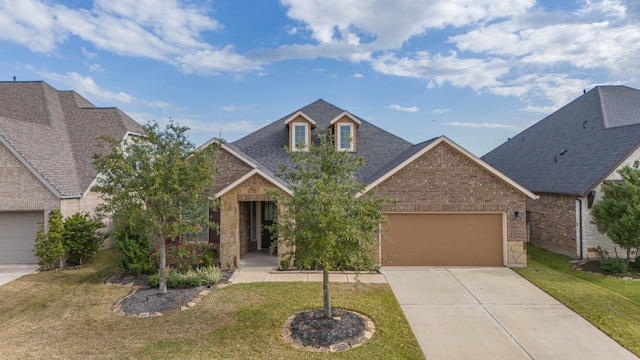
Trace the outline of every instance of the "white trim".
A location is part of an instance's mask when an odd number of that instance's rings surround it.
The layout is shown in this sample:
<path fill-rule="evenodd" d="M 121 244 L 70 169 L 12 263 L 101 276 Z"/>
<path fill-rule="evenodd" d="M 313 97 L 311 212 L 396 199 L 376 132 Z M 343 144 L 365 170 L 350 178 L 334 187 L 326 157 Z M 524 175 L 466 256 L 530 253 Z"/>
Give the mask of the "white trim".
<path fill-rule="evenodd" d="M 287 125 L 298 117 L 303 117 L 303 118 L 314 126 L 316 126 L 316 122 L 308 116 L 302 112 L 300 111 L 298 111 L 285 120 L 284 124 Z"/>
<path fill-rule="evenodd" d="M 503 266 L 509 266 L 508 259 L 508 243 L 507 239 L 508 233 L 508 227 L 507 223 L 508 219 L 508 213 L 503 211 L 502 216 L 502 225 L 503 235 L 502 233 L 503 241 Z"/>
<path fill-rule="evenodd" d="M 532 199 L 536 199 L 540 198 L 499 171 L 482 160 L 473 155 L 455 143 L 444 136 L 442 136 L 431 142 L 428 146 L 427 146 L 376 180 L 367 186 L 363 192 L 363 193 L 357 195 L 359 196 L 371 190 L 384 181 L 421 156 L 443 142 L 453 147 L 472 161 L 497 177 L 520 192 Z"/>
<path fill-rule="evenodd" d="M 214 195 L 216 198 L 220 198 L 226 193 L 248 179 L 249 178 L 254 175 L 259 175 L 276 186 L 277 187 L 289 195 L 293 195 L 293 192 L 288 188 L 281 184 L 270 176 L 265 173 L 258 168 L 252 170 L 220 191 Z"/>
<path fill-rule="evenodd" d="M 351 114 L 345 111 L 346 112 L 343 112 L 336 117 L 334 118 L 330 121 L 330 125 L 333 125 L 340 120 L 345 117 L 347 117 L 358 125 L 358 126 L 361 125 L 361 121 Z"/>
<path fill-rule="evenodd" d="M 289 132 L 290 134 L 290 142 L 292 151 L 308 151 L 310 146 L 309 141 L 309 124 L 305 122 L 294 122 L 290 128 Z M 303 126 L 305 134 L 304 140 L 305 142 L 304 147 L 300 148 L 297 147 L 296 138 L 295 140 L 296 134 L 296 127 Z"/>
<path fill-rule="evenodd" d="M 339 151 L 348 151 L 353 152 L 355 148 L 355 134 L 354 136 L 355 129 L 354 124 L 350 123 L 338 123 L 337 125 L 336 138 L 337 136 L 336 146 L 336 150 Z M 341 127 L 343 126 L 348 126 L 350 129 L 350 134 L 349 145 L 351 145 L 347 148 L 342 148 L 342 140 L 341 135 L 342 132 Z"/>

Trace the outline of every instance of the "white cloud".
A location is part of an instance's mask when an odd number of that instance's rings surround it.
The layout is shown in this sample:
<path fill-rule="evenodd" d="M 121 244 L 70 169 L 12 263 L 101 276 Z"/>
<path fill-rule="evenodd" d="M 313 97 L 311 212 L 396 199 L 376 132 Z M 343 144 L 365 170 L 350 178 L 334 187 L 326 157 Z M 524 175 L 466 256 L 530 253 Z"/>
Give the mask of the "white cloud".
<path fill-rule="evenodd" d="M 499 123 L 489 123 L 483 122 L 485 123 L 465 122 L 447 122 L 449 123 L 444 123 L 443 125 L 456 127 L 477 128 L 499 129 L 502 128 L 512 128 L 513 126 L 511 125 Z"/>
<path fill-rule="evenodd" d="M 239 54 L 235 53 L 232 46 L 228 46 L 222 49 L 216 50 L 209 49 L 198 51 L 194 53 L 190 53 L 176 58 L 175 62 L 180 69 L 187 73 L 196 73 L 208 75 L 213 75 L 222 72 L 243 72 L 257 70 L 261 70 L 261 63 L 251 60 Z"/>
<path fill-rule="evenodd" d="M 400 111 L 409 112 L 413 113 L 418 112 L 419 108 L 415 106 L 409 107 L 403 107 L 399 105 L 395 104 L 391 104 L 393 105 L 388 105 L 387 108 L 390 109 Z"/>
<path fill-rule="evenodd" d="M 441 86 L 446 83 L 459 87 L 469 87 L 476 90 L 491 86 L 496 86 L 500 84 L 499 78 L 508 73 L 509 69 L 505 61 L 497 59 L 459 58 L 456 53 L 445 56 L 438 54 L 433 56 L 425 51 L 421 51 L 411 56 L 397 57 L 393 54 L 385 54 L 373 60 L 372 65 L 374 69 L 382 74 L 416 78 L 428 80 L 431 86 Z"/>
<path fill-rule="evenodd" d="M 100 64 L 94 63 L 89 65 L 89 70 L 92 72 L 99 72 L 103 70 L 103 68 Z"/>
<path fill-rule="evenodd" d="M 81 53 L 86 57 L 90 59 L 96 58 L 98 55 L 99 54 L 88 51 L 84 46 L 82 47 L 81 48 Z"/>
<path fill-rule="evenodd" d="M 355 73 L 351 76 L 354 78 L 358 78 L 357 79 L 365 77 L 362 75 L 364 74 L 359 73 Z"/>
<path fill-rule="evenodd" d="M 433 109 L 431 112 L 434 114 L 444 114 L 449 112 L 451 110 L 449 109 Z"/>

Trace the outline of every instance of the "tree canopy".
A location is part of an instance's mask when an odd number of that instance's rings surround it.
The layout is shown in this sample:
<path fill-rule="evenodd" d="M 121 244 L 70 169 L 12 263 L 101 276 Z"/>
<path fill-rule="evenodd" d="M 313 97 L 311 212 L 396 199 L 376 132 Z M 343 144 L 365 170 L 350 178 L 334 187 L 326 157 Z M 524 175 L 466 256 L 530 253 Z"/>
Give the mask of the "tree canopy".
<path fill-rule="evenodd" d="M 592 223 L 595 224 L 599 232 L 606 235 L 616 244 L 627 250 L 627 260 L 630 261 L 630 249 L 640 247 L 640 162 L 635 161 L 633 166 L 625 166 L 618 171 L 622 179 L 621 183 L 609 182 L 605 182 L 602 187 L 604 194 L 601 200 L 595 203 L 591 210 L 593 220 Z"/>
<path fill-rule="evenodd" d="M 166 263 L 165 240 L 177 238 L 183 232 L 201 232 L 203 224 L 209 223 L 207 208 L 215 205 L 209 195 L 214 185 L 215 171 L 214 162 L 218 147 L 212 145 L 200 151 L 196 151 L 195 147 L 186 136 L 187 127 L 182 127 L 170 122 L 163 131 L 155 121 L 144 125 L 144 135 L 126 139 L 104 138 L 105 144 L 109 147 L 107 153 L 94 156 L 94 166 L 99 175 L 93 190 L 101 193 L 104 203 L 98 210 L 104 214 L 127 214 L 145 222 L 145 228 L 151 230 L 155 245 L 160 251 L 160 292 L 166 292 L 166 280 L 165 267 Z"/>
<path fill-rule="evenodd" d="M 328 272 L 339 270 L 371 270 L 377 262 L 378 234 L 384 217 L 381 213 L 381 204 L 385 201 L 362 193 L 366 187 L 356 179 L 356 172 L 363 164 L 363 159 L 349 152 L 336 150 L 331 133 L 320 134 L 318 144 L 311 144 L 308 151 L 290 151 L 293 163 L 291 167 L 281 166 L 280 176 L 288 181 L 293 192 L 292 196 L 280 194 L 277 205 L 285 210 L 280 212 L 276 226 L 279 241 L 290 251 L 280 255 L 295 261 L 296 267 L 323 270 L 324 304 L 325 317 L 331 317 L 328 284 Z"/>

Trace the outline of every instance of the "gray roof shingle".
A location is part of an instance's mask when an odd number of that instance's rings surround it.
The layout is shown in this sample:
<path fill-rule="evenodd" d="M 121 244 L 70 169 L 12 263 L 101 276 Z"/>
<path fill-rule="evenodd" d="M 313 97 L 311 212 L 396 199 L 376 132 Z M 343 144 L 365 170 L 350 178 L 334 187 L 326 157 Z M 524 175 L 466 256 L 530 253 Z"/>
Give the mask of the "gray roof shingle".
<path fill-rule="evenodd" d="M 640 145 L 640 90 L 622 86 L 598 86 L 563 107 L 520 133 L 487 154 L 482 159 L 533 192 L 584 196 L 610 173 Z"/>
<path fill-rule="evenodd" d="M 316 126 L 312 132 L 312 136 L 329 129 L 331 120 L 345 111 L 319 98 L 319 100 L 307 105 L 236 141 L 231 144 L 273 174 L 278 174 L 280 164 L 287 166 L 291 165 L 290 156 L 283 150 L 288 144 L 288 130 L 283 121 L 299 111 L 305 114 L 316 122 Z M 409 151 L 415 147 L 411 143 L 376 126 L 356 116 L 362 122 L 357 131 L 357 143 L 355 155 L 363 157 L 365 162 L 356 175 L 358 180 L 366 184 L 370 183 L 379 177 L 388 164 L 395 162 L 401 163 L 400 157 L 404 154 L 408 159 L 414 152 Z"/>
<path fill-rule="evenodd" d="M 91 163 L 92 155 L 98 151 L 96 137 L 100 135 L 106 135 L 121 139 L 128 131 L 140 133 L 143 129 L 135 121 L 116 108 L 98 108 L 73 91 L 60 91 L 41 81 L 32 82 L 0 82 L 0 135 L 43 177 L 64 197 L 72 197 L 81 195 L 88 189 L 96 174 Z"/>

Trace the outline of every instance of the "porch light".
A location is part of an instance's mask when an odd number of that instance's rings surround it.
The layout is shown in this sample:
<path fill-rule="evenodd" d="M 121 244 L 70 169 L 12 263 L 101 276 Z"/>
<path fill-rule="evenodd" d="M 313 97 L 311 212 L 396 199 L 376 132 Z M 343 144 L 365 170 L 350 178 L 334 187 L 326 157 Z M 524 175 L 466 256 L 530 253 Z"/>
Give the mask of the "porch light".
<path fill-rule="evenodd" d="M 519 221 L 520 219 L 521 221 L 521 215 L 519 211 L 515 211 L 514 215 L 515 219 Z"/>

